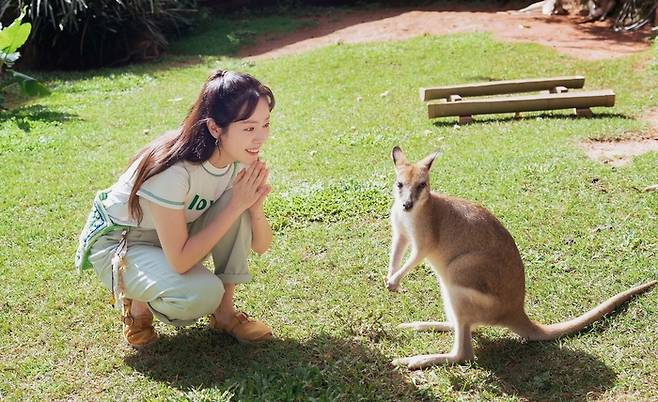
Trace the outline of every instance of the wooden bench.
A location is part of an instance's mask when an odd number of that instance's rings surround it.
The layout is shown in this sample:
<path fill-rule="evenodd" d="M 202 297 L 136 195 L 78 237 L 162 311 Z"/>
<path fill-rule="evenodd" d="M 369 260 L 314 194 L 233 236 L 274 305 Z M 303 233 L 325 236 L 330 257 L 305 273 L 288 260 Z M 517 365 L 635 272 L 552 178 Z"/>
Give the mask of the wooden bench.
<path fill-rule="evenodd" d="M 439 99 L 428 104 L 428 117 L 432 118 L 452 116 L 459 116 L 460 124 L 473 122 L 472 115 L 514 112 L 518 118 L 521 112 L 547 110 L 569 109 L 574 108 L 579 116 L 592 116 L 591 107 L 610 107 L 615 105 L 615 95 L 613 91 L 608 89 L 591 91 L 582 91 L 568 92 L 569 89 L 583 88 L 585 79 L 581 76 L 562 77 L 500 81 L 472 84 L 427 88 L 420 88 L 420 98 L 424 101 Z M 529 92 L 542 91 L 542 93 L 527 95 L 503 96 L 475 99 L 462 99 L 466 96 L 480 96 L 497 95 Z"/>

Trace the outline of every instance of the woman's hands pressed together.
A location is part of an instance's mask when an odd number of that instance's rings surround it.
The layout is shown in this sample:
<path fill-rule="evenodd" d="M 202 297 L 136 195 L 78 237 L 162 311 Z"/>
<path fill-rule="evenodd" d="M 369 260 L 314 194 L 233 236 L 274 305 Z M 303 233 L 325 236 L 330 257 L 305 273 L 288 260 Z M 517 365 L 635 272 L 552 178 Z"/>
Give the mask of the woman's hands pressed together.
<path fill-rule="evenodd" d="M 231 202 L 238 210 L 243 211 L 248 210 L 252 213 L 262 211 L 264 200 L 271 191 L 271 186 L 267 183 L 269 172 L 264 162 L 258 160 L 245 169 L 238 173 L 232 187 L 232 195 Z"/>
<path fill-rule="evenodd" d="M 241 212 L 248 211 L 251 218 L 252 234 L 252 249 L 259 254 L 266 252 L 272 241 L 272 231 L 263 211 L 263 202 L 271 191 L 271 187 L 268 183 L 268 170 L 266 166 L 262 161 L 258 160 L 237 175 L 233 185 L 231 203 Z"/>

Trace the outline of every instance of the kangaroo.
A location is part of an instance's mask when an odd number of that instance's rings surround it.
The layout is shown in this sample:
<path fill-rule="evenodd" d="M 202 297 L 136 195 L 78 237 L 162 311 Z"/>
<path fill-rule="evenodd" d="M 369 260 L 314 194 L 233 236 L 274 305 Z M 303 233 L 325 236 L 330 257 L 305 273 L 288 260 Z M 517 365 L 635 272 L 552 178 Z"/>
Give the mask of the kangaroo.
<path fill-rule="evenodd" d="M 392 240 L 389 270 L 384 285 L 391 291 L 398 291 L 402 277 L 413 267 L 427 259 L 438 279 L 447 322 L 414 322 L 402 324 L 398 327 L 417 330 L 454 331 L 454 344 L 450 353 L 412 356 L 393 360 L 393 364 L 419 369 L 438 364 L 465 362 L 474 358 L 471 330 L 478 325 L 493 325 L 506 327 L 527 340 L 551 340 L 579 331 L 610 312 L 633 296 L 646 291 L 658 283 L 654 280 L 616 295 L 579 317 L 558 324 L 544 325 L 530 320 L 524 310 L 525 284 L 523 263 L 513 238 L 496 217 L 484 208 L 465 200 L 435 193 L 430 190 L 429 171 L 438 152 L 432 154 L 415 164 L 409 163 L 398 146 L 391 151 L 396 171 L 396 180 L 393 188 L 394 202 L 391 210 Z M 407 247 L 411 254 L 400 269 L 400 264 Z"/>

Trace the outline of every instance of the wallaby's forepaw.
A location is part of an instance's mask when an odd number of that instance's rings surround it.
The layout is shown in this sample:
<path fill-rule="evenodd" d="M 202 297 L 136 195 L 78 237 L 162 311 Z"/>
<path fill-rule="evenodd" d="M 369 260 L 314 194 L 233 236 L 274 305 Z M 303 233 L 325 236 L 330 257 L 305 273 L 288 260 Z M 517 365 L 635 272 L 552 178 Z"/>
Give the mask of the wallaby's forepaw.
<path fill-rule="evenodd" d="M 384 280 L 385 287 L 390 291 L 395 292 L 399 292 L 400 290 L 399 282 L 397 283 L 390 281 L 391 280 L 387 277 L 385 277 Z"/>

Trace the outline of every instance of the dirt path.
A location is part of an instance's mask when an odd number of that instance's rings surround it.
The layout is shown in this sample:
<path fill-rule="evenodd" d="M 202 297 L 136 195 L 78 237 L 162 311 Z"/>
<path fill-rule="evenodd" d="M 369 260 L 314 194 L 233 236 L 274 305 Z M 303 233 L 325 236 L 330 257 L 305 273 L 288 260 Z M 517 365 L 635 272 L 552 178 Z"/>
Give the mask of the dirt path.
<path fill-rule="evenodd" d="M 538 13 L 520 14 L 493 7 L 475 9 L 459 6 L 449 8 L 445 7 L 427 8 L 390 8 L 374 10 L 336 11 L 328 15 L 319 15 L 308 17 L 317 24 L 277 38 L 262 38 L 254 45 L 243 49 L 238 56 L 257 59 L 299 53 L 315 48 L 334 44 L 339 42 L 348 43 L 399 40 L 426 34 L 440 35 L 462 32 L 492 32 L 495 37 L 506 41 L 540 43 L 572 56 L 590 60 L 597 60 L 619 57 L 647 49 L 650 45 L 648 32 L 625 34 L 613 32 L 609 27 L 609 22 L 602 22 L 579 24 L 583 17 L 572 16 L 544 16 Z"/>

